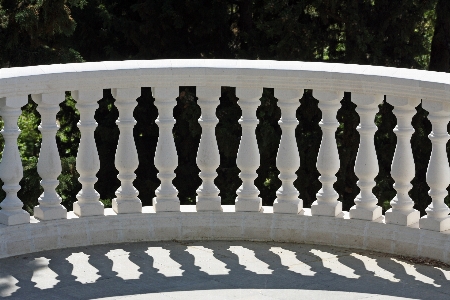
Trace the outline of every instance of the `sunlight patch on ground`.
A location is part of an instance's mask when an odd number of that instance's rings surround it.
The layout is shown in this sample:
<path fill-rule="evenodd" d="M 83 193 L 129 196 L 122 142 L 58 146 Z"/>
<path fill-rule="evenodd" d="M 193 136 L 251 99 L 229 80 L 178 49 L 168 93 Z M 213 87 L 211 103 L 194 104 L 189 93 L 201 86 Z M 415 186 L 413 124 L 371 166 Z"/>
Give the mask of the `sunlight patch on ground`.
<path fill-rule="evenodd" d="M 289 268 L 288 269 L 288 270 L 302 275 L 305 276 L 313 276 L 317 273 L 313 271 L 312 271 L 310 266 L 299 260 L 298 260 L 295 252 L 279 247 L 272 247 L 271 246 L 270 251 L 279 256 L 281 260 L 281 264 Z"/>
<path fill-rule="evenodd" d="M 33 260 L 27 264 L 33 269 L 33 273 L 31 281 L 35 283 L 35 287 L 41 289 L 46 289 L 53 288 L 60 280 L 56 279 L 59 275 L 53 271 L 48 267 L 50 260 L 44 257 L 40 257 Z"/>
<path fill-rule="evenodd" d="M 328 269 L 330 269 L 330 272 L 335 274 L 341 276 L 352 279 L 356 279 L 360 278 L 360 276 L 355 274 L 353 269 L 339 262 L 338 257 L 337 255 L 327 252 L 322 251 L 317 249 L 313 249 L 309 252 L 317 256 L 322 259 L 323 266 Z"/>
<path fill-rule="evenodd" d="M 433 279 L 418 272 L 414 266 L 414 265 L 398 260 L 394 258 L 390 259 L 403 266 L 407 274 L 414 277 L 415 279 L 424 283 L 432 285 L 436 287 L 440 287 L 440 285 L 434 283 L 434 279 Z"/>
<path fill-rule="evenodd" d="M 17 286 L 18 280 L 14 277 L 10 275 L 6 275 L 8 276 L 0 276 L 0 295 L 1 297 L 5 297 L 10 296 L 20 288 L 20 287 Z"/>
<path fill-rule="evenodd" d="M 162 274 L 167 277 L 183 276 L 182 275 L 184 271 L 181 269 L 181 265 L 175 261 L 170 257 L 170 250 L 165 249 L 161 247 L 149 247 L 146 253 L 153 258 L 153 268 L 158 269 L 158 273 Z"/>
<path fill-rule="evenodd" d="M 98 275 L 99 270 L 92 266 L 89 262 L 89 255 L 82 252 L 76 252 L 78 253 L 73 253 L 65 259 L 73 265 L 72 275 L 78 278 L 75 280 L 83 284 L 95 282 L 102 276 Z"/>
<path fill-rule="evenodd" d="M 202 246 L 188 246 L 188 248 L 184 251 L 186 251 L 195 257 L 195 265 L 200 267 L 200 271 L 204 272 L 210 275 L 228 275 L 230 270 L 226 268 L 226 264 L 214 257 L 214 253 L 212 249 L 209 249 Z"/>
<path fill-rule="evenodd" d="M 256 258 L 254 251 L 248 249 L 241 246 L 230 246 L 229 249 L 231 252 L 238 256 L 239 260 L 239 264 L 244 265 L 246 270 L 253 272 L 257 274 L 272 274 L 273 270 L 270 269 L 268 264 Z"/>
<path fill-rule="evenodd" d="M 391 281 L 392 282 L 400 282 L 400 280 L 396 278 L 394 274 L 380 267 L 379 266 L 376 260 L 376 259 L 365 256 L 355 253 L 351 253 L 350 255 L 363 262 L 364 266 L 365 266 L 366 270 L 374 273 L 374 276 Z"/>
<path fill-rule="evenodd" d="M 138 279 L 142 273 L 139 270 L 139 266 L 138 266 L 129 260 L 129 255 L 130 253 L 122 249 L 116 249 L 109 251 L 106 255 L 109 259 L 113 261 L 112 271 L 117 272 L 117 276 L 125 280 Z"/>

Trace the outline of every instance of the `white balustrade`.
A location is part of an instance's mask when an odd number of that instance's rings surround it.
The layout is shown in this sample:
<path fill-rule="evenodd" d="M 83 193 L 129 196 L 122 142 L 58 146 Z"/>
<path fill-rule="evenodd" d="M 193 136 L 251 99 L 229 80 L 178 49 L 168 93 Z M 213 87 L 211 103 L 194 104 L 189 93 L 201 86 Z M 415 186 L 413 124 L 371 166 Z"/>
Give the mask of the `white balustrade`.
<path fill-rule="evenodd" d="M 392 208 L 385 212 L 385 217 L 386 223 L 398 224 L 408 226 L 419 222 L 420 216 L 420 211 L 413 209 L 414 203 L 408 194 L 412 187 L 411 181 L 413 180 L 415 172 L 414 160 L 410 141 L 414 130 L 411 124 L 412 118 L 416 112 L 415 107 L 420 103 L 420 99 L 416 98 L 412 98 L 392 97 L 388 96 L 387 101 L 394 106 L 394 113 L 397 119 L 397 125 L 394 131 L 397 137 L 397 143 L 391 169 L 391 175 L 395 182 L 394 187 L 398 194 L 392 199 L 391 204 Z"/>
<path fill-rule="evenodd" d="M 26 211 L 22 210 L 23 205 L 22 201 L 18 198 L 17 194 L 20 189 L 19 183 L 23 176 L 23 169 L 20 154 L 18 148 L 17 139 L 20 133 L 17 123 L 18 119 L 21 114 L 21 107 L 25 105 L 28 101 L 28 96 L 24 96 L 8 97 L 0 98 L 0 114 L 4 121 L 4 128 L 1 132 L 4 138 L 5 142 L 2 159 L 0 166 L 0 177 L 4 183 L 2 188 L 6 193 L 6 197 L 0 204 L 0 223 L 7 225 L 16 225 L 30 222 L 30 216 Z"/>
<path fill-rule="evenodd" d="M 176 105 L 176 99 L 179 94 L 179 86 L 175 87 L 156 87 L 152 88 L 152 92 L 159 115 L 156 121 L 159 127 L 159 136 L 155 156 L 155 165 L 159 172 L 157 175 L 161 182 L 160 186 L 156 191 L 156 196 L 153 200 L 153 207 L 156 212 L 165 211 L 180 211 L 180 203 L 177 196 L 178 190 L 173 186 L 172 182 L 175 177 L 174 171 L 178 164 L 178 158 L 172 132 L 175 121 L 173 117 L 173 110 Z"/>
<path fill-rule="evenodd" d="M 339 125 L 336 118 L 337 112 L 340 107 L 340 102 L 344 95 L 344 91 L 328 92 L 330 91 L 313 90 L 314 97 L 320 101 L 318 105 L 322 112 L 322 119 L 319 124 L 322 129 L 323 134 L 317 160 L 317 168 L 320 174 L 319 180 L 323 186 L 317 194 L 317 200 L 312 204 L 311 209 L 312 215 L 332 216 L 333 217 L 337 216 L 342 217 L 342 203 L 338 201 L 339 195 L 334 189 L 333 186 L 337 179 L 335 175 L 338 171 L 340 166 L 339 160 L 339 156 L 335 137 L 335 133 Z"/>
<path fill-rule="evenodd" d="M 379 170 L 377 157 L 374 142 L 374 135 L 377 129 L 374 120 L 375 116 L 378 111 L 378 105 L 382 103 L 384 95 L 373 95 L 352 93 L 352 100 L 357 106 L 356 110 L 360 117 L 360 124 L 357 129 L 360 134 L 360 143 L 355 165 L 355 173 L 359 180 L 357 184 L 361 191 L 355 200 L 355 205 L 349 210 L 350 218 L 368 220 L 376 220 L 382 216 L 382 208 L 377 205 L 378 201 L 376 197 L 371 191 L 376 184 L 374 179 L 377 175 Z"/>
<path fill-rule="evenodd" d="M 74 203 L 73 208 L 75 214 L 81 217 L 87 216 L 104 215 L 104 207 L 103 203 L 99 201 L 100 197 L 94 186 L 98 179 L 96 175 L 100 168 L 100 163 L 94 136 L 94 132 L 97 125 L 94 116 L 98 105 L 97 101 L 103 98 L 103 92 L 100 88 L 99 90 L 80 90 L 72 92 L 72 96 L 77 102 L 76 107 L 80 113 L 80 120 L 78 124 L 80 130 L 81 136 L 76 162 L 76 166 L 77 170 L 80 175 L 79 180 L 82 186 L 81 190 L 77 195 L 77 202 Z"/>
<path fill-rule="evenodd" d="M 299 193 L 293 183 L 297 178 L 296 172 L 300 166 L 300 159 L 296 141 L 295 132 L 298 122 L 296 118 L 296 111 L 299 106 L 299 101 L 303 94 L 303 90 L 275 89 L 274 95 L 278 100 L 278 105 L 281 110 L 281 117 L 279 124 L 282 130 L 282 134 L 276 160 L 277 167 L 280 172 L 279 177 L 283 184 L 276 193 L 277 197 L 273 205 L 273 209 L 274 213 L 304 214 L 303 206 L 303 202 L 299 197 Z"/>
<path fill-rule="evenodd" d="M 121 185 L 116 192 L 116 198 L 112 202 L 112 208 L 117 213 L 142 213 L 142 203 L 138 197 L 139 193 L 133 185 L 133 181 L 137 178 L 134 172 L 137 168 L 139 164 L 138 155 L 133 135 L 133 129 L 136 123 L 133 116 L 133 112 L 137 104 L 136 100 L 141 94 L 141 88 L 135 88 L 123 89 L 120 88 L 116 89 L 112 89 L 112 95 L 116 100 L 115 104 L 119 112 L 119 118 L 116 122 L 119 128 L 120 134 L 115 159 L 115 167 L 119 171 L 118 178 L 121 182 Z"/>
<path fill-rule="evenodd" d="M 34 217 L 41 220 L 46 220 L 63 219 L 67 218 L 67 210 L 61 204 L 61 197 L 57 194 L 56 189 L 59 183 L 58 178 L 62 171 L 60 158 L 56 142 L 56 134 L 59 127 L 56 123 L 56 115 L 59 111 L 59 103 L 65 101 L 65 92 L 48 94 L 38 94 L 32 95 L 33 100 L 38 104 L 37 110 L 41 116 L 41 125 L 38 127 L 42 134 L 42 142 L 38 161 L 37 170 L 42 179 L 41 184 L 44 191 L 38 200 L 40 204 L 34 208 Z"/>
<path fill-rule="evenodd" d="M 220 157 L 215 134 L 215 128 L 218 121 L 215 112 L 219 102 L 219 98 L 221 94 L 221 87 L 196 87 L 196 94 L 200 108 L 202 113 L 199 122 L 202 128 L 202 133 L 199 147 L 197 155 L 197 164 L 201 172 L 199 175 L 202 180 L 202 184 L 197 191 L 197 201 L 196 205 L 197 211 L 222 211 L 221 202 L 219 195 L 219 190 L 213 182 L 217 175 L 216 169 L 220 166 Z"/>
<path fill-rule="evenodd" d="M 450 229 L 450 208 L 445 204 L 444 199 L 448 194 L 447 189 L 450 183 L 450 172 L 448 159 L 446 149 L 446 144 L 449 138 L 447 128 L 450 118 L 450 105 L 447 103 L 437 102 L 427 100 L 423 102 L 423 108 L 429 112 L 428 118 L 432 125 L 432 131 L 429 137 L 432 143 L 432 151 L 428 167 L 426 179 L 430 189 L 429 194 L 432 199 L 432 203 L 427 207 L 426 211 L 427 215 L 420 219 L 419 224 L 419 228 L 435 231 L 445 231 Z"/>
<path fill-rule="evenodd" d="M 237 192 L 237 198 L 235 204 L 236 211 L 260 212 L 262 209 L 262 199 L 258 197 L 259 191 L 253 182 L 257 177 L 256 170 L 259 168 L 260 158 L 255 132 L 258 121 L 256 117 L 256 110 L 260 103 L 259 99 L 262 97 L 262 88 L 242 88 L 236 87 L 236 95 L 239 99 L 238 103 L 242 111 L 242 116 L 239 121 L 242 127 L 242 134 L 237 157 L 237 166 L 241 171 L 239 176 L 243 182 Z"/>

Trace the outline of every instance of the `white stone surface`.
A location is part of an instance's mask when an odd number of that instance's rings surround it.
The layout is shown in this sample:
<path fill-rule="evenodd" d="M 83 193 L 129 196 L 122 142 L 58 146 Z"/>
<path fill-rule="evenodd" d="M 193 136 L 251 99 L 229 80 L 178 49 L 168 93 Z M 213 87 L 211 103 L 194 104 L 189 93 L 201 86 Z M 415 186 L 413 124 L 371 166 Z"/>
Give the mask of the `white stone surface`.
<path fill-rule="evenodd" d="M 162 182 L 156 191 L 156 196 L 153 200 L 153 206 L 157 212 L 164 211 L 180 211 L 180 204 L 177 197 L 178 192 L 171 182 L 175 177 L 174 171 L 178 164 L 178 158 L 172 132 L 175 121 L 173 117 L 173 110 L 176 104 L 176 99 L 179 94 L 179 86 L 169 87 L 156 87 L 152 88 L 152 92 L 159 115 L 156 121 L 159 127 L 159 136 L 155 156 L 155 165 L 159 172 L 157 176 Z"/>
<path fill-rule="evenodd" d="M 391 204 L 392 208 L 385 212 L 386 223 L 390 223 L 408 226 L 419 222 L 420 216 L 420 211 L 413 209 L 414 203 L 408 194 L 412 187 L 411 181 L 413 180 L 415 173 L 414 159 L 411 147 L 410 140 L 414 130 L 411 124 L 412 118 L 416 112 L 415 107 L 420 104 L 420 99 L 416 98 L 411 98 L 387 97 L 387 101 L 394 106 L 394 113 L 397 119 L 397 125 L 394 131 L 397 136 L 397 144 L 392 164 L 391 175 L 395 182 L 394 187 L 398 194 L 392 199 Z"/>
<path fill-rule="evenodd" d="M 116 100 L 116 105 L 119 111 L 119 118 L 117 121 L 120 133 L 115 159 L 115 167 L 119 171 L 118 178 L 121 182 L 121 185 L 116 192 L 116 198 L 112 202 L 112 208 L 117 213 L 142 213 L 142 203 L 138 197 L 139 193 L 133 185 L 133 181 L 137 178 L 134 172 L 137 168 L 139 164 L 138 156 L 133 135 L 133 129 L 136 123 L 132 113 L 137 104 L 136 100 L 141 94 L 141 88 L 132 88 L 130 89 L 112 89 L 113 96 Z"/>
<path fill-rule="evenodd" d="M 294 186 L 293 182 L 297 179 L 296 173 L 300 165 L 300 158 L 298 154 L 298 149 L 295 136 L 295 130 L 298 123 L 296 116 L 296 111 L 299 105 L 299 101 L 303 94 L 303 90 L 298 89 L 294 90 L 279 89 L 275 89 L 274 95 L 278 100 L 278 105 L 281 110 L 281 119 L 279 123 L 282 130 L 282 134 L 276 160 L 277 167 L 280 172 L 279 178 L 283 182 L 276 194 L 277 196 L 274 202 L 273 207 L 274 213 L 278 213 L 303 214 L 303 201 L 300 199 L 298 190 Z"/>
<path fill-rule="evenodd" d="M 76 106 L 80 113 L 80 119 L 78 126 L 80 130 L 81 136 L 79 147 L 76 160 L 76 166 L 77 170 L 80 175 L 79 180 L 82 186 L 81 190 L 77 195 L 77 201 L 73 205 L 74 213 L 81 217 L 99 215 L 103 215 L 104 209 L 104 205 L 99 201 L 100 197 L 98 192 L 95 190 L 94 185 L 98 180 L 96 175 L 100 168 L 100 163 L 94 136 L 94 132 L 97 125 L 94 116 L 99 104 L 96 102 L 103 98 L 103 92 L 100 88 L 95 90 L 81 90 L 73 91 L 72 96 L 77 102 Z"/>
<path fill-rule="evenodd" d="M 28 101 L 27 95 L 19 97 L 12 97 L 0 98 L 0 114 L 4 122 L 4 128 L 1 132 L 5 141 L 0 169 L 0 177 L 4 183 L 2 188 L 6 193 L 6 197 L 0 204 L 0 224 L 11 225 L 16 225 L 30 222 L 30 217 L 28 213 L 22 209 L 23 204 L 16 194 L 20 189 L 19 183 L 23 176 L 23 169 L 17 142 L 20 131 L 17 124 L 18 119 L 21 114 L 21 106 L 25 105 Z"/>
<path fill-rule="evenodd" d="M 305 209 L 305 215 L 285 214 L 275 214 L 270 211 L 270 207 L 264 207 L 264 213 L 233 212 L 234 206 L 224 206 L 224 212 L 195 212 L 195 206 L 181 206 L 181 212 L 155 213 L 153 209 L 143 207 L 143 214 L 115 214 L 112 209 L 105 209 L 105 216 L 94 216 L 87 218 L 79 218 L 70 211 L 68 219 L 52 220 L 41 222 L 33 218 L 32 223 L 13 226 L 0 225 L 0 258 L 53 249 L 101 244 L 144 241 L 197 240 L 252 240 L 331 245 L 359 249 L 365 249 L 393 254 L 428 257 L 450 263 L 450 231 L 436 232 L 398 225 L 380 223 L 366 220 L 350 219 L 347 212 L 343 218 L 332 218 L 324 216 L 311 216 L 311 209 Z M 165 260 L 155 248 L 147 254 L 159 256 L 161 263 Z"/>
<path fill-rule="evenodd" d="M 260 212 L 262 205 L 262 200 L 258 197 L 259 191 L 254 184 L 254 180 L 258 177 L 256 171 L 259 167 L 260 159 L 259 152 L 255 132 L 258 121 L 256 117 L 256 110 L 260 103 L 260 99 L 262 95 L 262 88 L 246 88 L 236 87 L 236 95 L 239 99 L 238 103 L 242 111 L 242 116 L 239 121 L 242 128 L 242 134 L 236 161 L 238 167 L 241 171 L 239 175 L 242 181 L 242 183 L 237 192 L 236 207 L 236 211 Z"/>
<path fill-rule="evenodd" d="M 313 96 L 320 101 L 318 105 L 322 112 L 322 119 L 319 124 L 322 129 L 322 140 L 319 151 L 317 161 L 317 168 L 320 174 L 319 180 L 322 184 L 322 187 L 317 194 L 317 200 L 312 204 L 311 209 L 312 215 L 319 215 L 336 217 L 342 213 L 342 202 L 338 201 L 339 195 L 334 189 L 333 186 L 337 179 L 335 175 L 339 170 L 340 165 L 339 158 L 335 136 L 335 133 L 339 124 L 336 119 L 337 112 L 340 107 L 340 102 L 344 95 L 344 91 L 330 92 L 327 91 L 313 90 Z"/>
<path fill-rule="evenodd" d="M 219 195 L 219 190 L 214 183 L 214 179 L 218 176 L 216 170 L 220 164 L 220 157 L 215 134 L 215 128 L 218 121 L 216 114 L 216 109 L 219 104 L 219 99 L 221 95 L 221 87 L 196 87 L 196 94 L 200 108 L 202 113 L 199 122 L 202 128 L 202 133 L 197 154 L 197 165 L 201 171 L 199 175 L 202 180 L 202 184 L 197 191 L 197 198 L 196 207 L 197 211 L 222 211 L 221 202 Z"/>
<path fill-rule="evenodd" d="M 52 249 L 117 242 L 207 239 L 286 241 L 298 243 L 314 243 L 374 250 L 405 255 L 420 255 L 449 262 L 450 243 L 449 239 L 450 225 L 449 210 L 444 201 L 450 177 L 445 145 L 448 138 L 446 127 L 450 118 L 450 74 L 413 70 L 368 66 L 320 63 L 230 60 L 158 60 L 153 61 L 96 62 L 90 63 L 0 69 L 0 114 L 5 122 L 3 133 L 5 144 L 0 170 L 0 177 L 6 183 L 3 187 L 7 195 L 1 205 L 0 224 L 0 257 Z M 260 161 L 255 135 L 256 111 L 263 87 L 274 88 L 283 112 L 282 127 L 287 125 L 285 106 L 296 97 L 282 97 L 279 91 L 298 91 L 299 87 L 314 90 L 324 113 L 324 124 L 334 120 L 336 105 L 327 106 L 327 95 L 342 91 L 350 91 L 361 118 L 360 132 L 361 141 L 355 170 L 361 190 L 350 213 L 337 214 L 342 218 L 319 217 L 315 207 L 301 210 L 298 199 L 282 204 L 290 182 L 283 182 L 283 190 L 275 207 L 265 207 L 265 213 L 248 213 L 263 210 L 254 181 Z M 243 182 L 235 208 L 223 206 L 224 213 L 217 211 L 195 212 L 195 207 L 183 207 L 181 212 L 176 190 L 172 184 L 177 163 L 177 155 L 172 136 L 173 120 L 172 112 L 178 92 L 178 86 L 196 86 L 206 90 L 226 86 L 237 86 L 236 90 L 243 113 L 241 122 L 243 134 L 238 156 L 238 164 Z M 161 182 L 152 208 L 132 209 L 134 214 L 122 215 L 119 202 L 114 202 L 117 213 L 110 209 L 104 210 L 94 186 L 99 166 L 99 161 L 94 138 L 96 101 L 102 98 L 102 88 L 113 88 L 115 92 L 137 90 L 151 83 L 159 114 L 158 122 L 160 133 L 155 161 Z M 77 167 L 82 185 L 72 212 L 65 217 L 52 183 L 57 175 L 59 159 L 55 153 L 53 121 L 60 95 L 70 89 L 80 112 L 81 139 L 77 161 Z M 43 114 L 43 148 L 47 149 L 39 168 L 45 192 L 35 216 L 48 221 L 42 222 L 34 217 L 30 219 L 17 195 L 22 174 L 22 167 L 17 145 L 18 128 L 17 121 L 22 106 L 27 103 L 29 94 L 42 95 L 39 107 Z M 415 102 L 410 99 L 422 99 L 433 126 L 431 137 L 433 147 L 427 177 L 433 202 L 427 209 L 428 215 L 419 221 L 420 229 L 416 227 L 417 212 L 410 209 L 411 203 L 407 195 L 410 174 L 403 174 L 412 167 L 407 141 L 410 130 L 410 116 Z M 397 197 L 393 202 L 393 210 L 387 214 L 387 222 L 396 224 L 385 224 L 377 200 L 371 192 L 378 169 L 373 139 L 376 127 L 372 121 L 383 96 L 388 94 L 388 102 L 392 99 L 399 122 L 398 135 L 398 150 L 393 163 L 393 176 L 396 181 Z M 323 215 L 336 215 L 340 205 L 330 189 L 333 165 L 328 170 L 321 167 L 322 159 L 335 156 L 331 125 L 329 133 L 325 125 L 323 143 L 333 144 L 333 148 L 319 154 L 322 185 L 331 192 L 317 201 L 327 199 L 332 209 Z M 130 182 L 135 164 L 128 161 L 120 172 L 123 187 L 128 186 L 135 201 L 138 197 Z M 199 156 L 200 160 L 209 156 L 217 156 L 212 139 L 204 125 L 204 142 L 210 150 Z M 285 129 L 280 147 L 291 148 L 286 155 L 296 164 L 295 147 L 285 139 L 293 131 Z M 119 108 L 128 118 L 119 119 L 119 127 L 133 122 L 129 108 Z M 129 156 L 120 153 L 124 142 L 120 142 L 116 159 L 137 158 L 132 150 Z M 61 219 L 53 220 L 57 214 L 50 211 L 41 211 L 47 204 L 56 206 Z M 281 164 L 283 156 L 279 154 L 281 174 L 293 174 L 291 170 Z M 201 169 L 210 170 L 216 162 L 212 159 Z M 214 108 L 206 108 L 204 112 L 210 115 Z M 120 136 L 130 139 L 129 131 Z M 50 162 L 58 164 L 51 168 Z"/>
<path fill-rule="evenodd" d="M 360 189 L 360 193 L 355 197 L 355 206 L 351 207 L 349 212 L 350 218 L 374 221 L 382 216 L 382 208 L 377 206 L 378 200 L 372 192 L 373 188 L 376 184 L 374 180 L 378 173 L 378 164 L 374 141 L 374 135 L 377 129 L 374 120 L 375 116 L 378 111 L 378 105 L 382 103 L 383 99 L 383 95 L 378 94 L 374 95 L 352 93 L 352 100 L 357 106 L 356 110 L 360 117 L 360 125 L 356 128 L 360 134 L 360 143 L 355 165 L 355 173 L 359 180 L 357 184 Z"/>
<path fill-rule="evenodd" d="M 34 217 L 42 220 L 63 219 L 67 218 L 67 210 L 61 204 L 62 198 L 56 193 L 56 188 L 59 184 L 58 177 L 61 173 L 62 169 L 58 149 L 56 143 L 56 133 L 59 127 L 56 123 L 56 114 L 60 111 L 59 103 L 65 101 L 65 92 L 58 92 L 60 93 L 31 95 L 33 99 L 38 105 L 37 110 L 41 116 L 41 125 L 38 127 L 42 134 L 42 142 L 38 162 L 37 171 L 42 179 L 41 182 L 44 192 L 39 199 L 39 205 L 34 207 Z"/>
<path fill-rule="evenodd" d="M 431 101 L 423 103 L 424 109 L 429 111 L 428 118 L 432 125 L 432 131 L 429 137 L 432 143 L 432 151 L 427 171 L 426 179 L 430 189 L 429 194 L 432 199 L 432 203 L 427 207 L 426 211 L 427 215 L 419 221 L 420 228 L 436 231 L 443 231 L 450 230 L 450 208 L 445 204 L 444 199 L 448 194 L 447 190 L 450 180 L 450 171 L 446 149 L 446 145 L 449 138 L 447 128 L 450 118 L 450 105 Z"/>

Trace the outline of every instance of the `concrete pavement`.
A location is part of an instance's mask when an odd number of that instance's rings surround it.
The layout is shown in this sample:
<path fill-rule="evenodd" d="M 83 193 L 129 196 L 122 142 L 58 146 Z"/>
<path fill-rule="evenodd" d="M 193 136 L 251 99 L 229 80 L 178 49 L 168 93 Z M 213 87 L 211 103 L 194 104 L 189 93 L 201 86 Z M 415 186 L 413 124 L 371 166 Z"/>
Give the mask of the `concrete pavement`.
<path fill-rule="evenodd" d="M 178 242 L 174 241 L 113 244 L 48 251 L 0 259 L 0 296 L 9 299 L 219 299 L 368 299 L 450 299 L 450 269 L 438 266 L 416 265 L 385 254 L 326 246 L 283 243 L 232 241 Z"/>

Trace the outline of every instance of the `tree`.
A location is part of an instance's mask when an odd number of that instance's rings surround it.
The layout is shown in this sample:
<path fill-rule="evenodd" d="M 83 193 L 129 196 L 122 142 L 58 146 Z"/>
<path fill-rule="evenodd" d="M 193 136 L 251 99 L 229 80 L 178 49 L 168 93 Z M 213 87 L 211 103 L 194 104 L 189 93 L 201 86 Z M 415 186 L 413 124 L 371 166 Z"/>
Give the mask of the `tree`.
<path fill-rule="evenodd" d="M 436 6 L 436 22 L 431 47 L 429 70 L 431 71 L 450 72 L 450 6 L 450 2 L 446 0 L 439 0 Z"/>

